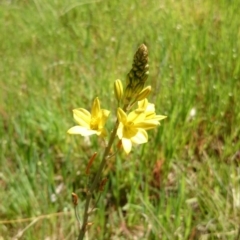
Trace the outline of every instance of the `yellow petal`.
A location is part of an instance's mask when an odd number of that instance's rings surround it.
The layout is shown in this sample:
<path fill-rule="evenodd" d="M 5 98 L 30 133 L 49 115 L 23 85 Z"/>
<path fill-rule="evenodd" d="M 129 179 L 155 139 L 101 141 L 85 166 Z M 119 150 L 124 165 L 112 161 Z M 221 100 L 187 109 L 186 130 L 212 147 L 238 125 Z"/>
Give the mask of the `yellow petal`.
<path fill-rule="evenodd" d="M 136 144 L 140 144 L 148 142 L 148 136 L 147 132 L 143 129 L 139 129 L 139 130 L 135 136 L 131 138 L 131 141 Z"/>
<path fill-rule="evenodd" d="M 156 115 L 154 118 L 154 120 L 160 121 L 161 120 L 167 118 L 167 116 L 161 115 Z"/>
<path fill-rule="evenodd" d="M 138 129 L 133 126 L 133 127 L 128 126 L 124 126 L 122 132 L 123 130 L 123 138 L 129 138 L 129 139 L 136 135 L 138 131 Z"/>
<path fill-rule="evenodd" d="M 97 96 L 94 100 L 92 107 L 91 112 L 92 117 L 97 118 L 99 114 L 100 110 L 100 102 Z"/>
<path fill-rule="evenodd" d="M 88 129 L 84 127 L 80 126 L 75 126 L 71 128 L 68 130 L 69 135 L 70 134 L 79 134 L 83 136 L 89 136 L 97 133 L 97 131 Z"/>
<path fill-rule="evenodd" d="M 81 126 L 85 127 L 89 127 L 90 122 L 91 118 L 91 114 L 86 110 L 82 108 L 78 108 L 80 109 L 74 109 L 73 112 L 73 116 L 76 122 Z"/>
<path fill-rule="evenodd" d="M 151 119 L 155 119 L 156 113 L 154 112 L 148 112 L 147 114 L 146 112 L 145 120 Z"/>
<path fill-rule="evenodd" d="M 128 155 L 130 152 L 132 147 L 132 143 L 130 139 L 122 138 L 122 145 L 124 150 Z"/>
<path fill-rule="evenodd" d="M 146 112 L 155 112 L 155 105 L 152 103 L 148 103 L 147 107 L 146 108 Z"/>
<path fill-rule="evenodd" d="M 152 129 L 160 125 L 160 123 L 156 120 L 152 120 L 152 119 L 150 120 L 146 120 L 142 122 L 135 124 L 135 127 L 147 130 Z"/>
<path fill-rule="evenodd" d="M 102 111 L 103 116 L 107 118 L 109 116 L 110 112 L 109 110 L 101 109 Z"/>
<path fill-rule="evenodd" d="M 144 111 L 145 111 L 146 115 L 153 113 L 155 113 L 155 105 L 153 103 L 149 103 L 147 99 L 146 98 L 141 101 L 138 101 L 138 109 L 136 109 L 137 112 Z"/>
<path fill-rule="evenodd" d="M 102 130 L 101 128 L 101 131 L 96 133 L 98 136 L 105 137 L 107 136 L 107 131 L 104 127 Z"/>
<path fill-rule="evenodd" d="M 123 136 L 123 127 L 124 127 L 122 123 L 120 121 L 117 131 L 117 135 L 119 138 L 121 140 Z"/>
<path fill-rule="evenodd" d="M 117 112 L 117 116 L 120 123 L 121 121 L 124 125 L 127 121 L 127 116 L 125 112 L 120 108 L 118 108 Z"/>
<path fill-rule="evenodd" d="M 148 101 L 146 97 L 145 99 L 144 99 L 140 101 L 138 101 L 138 108 L 140 109 L 144 109 L 145 110 L 148 104 Z"/>
<path fill-rule="evenodd" d="M 129 113 L 127 117 L 127 121 L 129 122 L 133 122 L 135 125 L 135 123 L 143 121 L 145 118 L 145 114 L 142 112 L 138 113 L 135 111 L 133 111 Z"/>
<path fill-rule="evenodd" d="M 101 116 L 99 124 L 99 127 L 104 127 L 105 124 L 110 113 L 110 111 L 103 109 L 101 109 Z"/>

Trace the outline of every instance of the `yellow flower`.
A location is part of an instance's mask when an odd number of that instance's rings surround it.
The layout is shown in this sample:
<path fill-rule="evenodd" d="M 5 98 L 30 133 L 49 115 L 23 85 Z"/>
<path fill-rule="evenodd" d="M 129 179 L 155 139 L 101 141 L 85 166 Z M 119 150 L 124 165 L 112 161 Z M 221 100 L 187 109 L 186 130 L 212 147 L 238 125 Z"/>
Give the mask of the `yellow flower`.
<path fill-rule="evenodd" d="M 104 126 L 108 117 L 110 113 L 110 111 L 103 109 L 100 108 L 100 102 L 98 98 L 95 98 L 92 106 L 91 113 L 85 109 L 81 108 L 75 109 L 73 111 L 73 115 L 75 120 L 78 125 L 71 128 L 68 131 L 69 134 L 79 134 L 83 136 L 89 136 L 95 134 L 99 136 L 106 136 L 106 130 Z"/>
<path fill-rule="evenodd" d="M 128 114 L 128 115 L 120 108 L 118 108 L 118 112 L 117 113 L 119 122 L 119 126 L 117 132 L 118 137 L 122 140 L 122 143 L 124 151 L 128 154 L 131 150 L 132 146 L 132 144 L 142 144 L 147 142 L 148 140 L 148 136 L 146 131 L 145 130 L 147 126 L 147 129 L 150 124 L 151 124 L 152 129 L 154 124 L 155 127 L 160 124 L 158 122 L 150 123 L 145 124 L 144 120 L 145 118 L 145 113 L 143 112 L 137 113 L 134 111 Z"/>
<path fill-rule="evenodd" d="M 147 99 L 146 98 L 138 102 L 138 107 L 135 111 L 138 113 L 142 113 L 143 112 L 145 113 L 145 117 L 144 122 L 147 123 L 157 122 L 167 117 L 168 116 L 160 115 L 156 115 L 155 110 L 155 105 L 153 103 L 149 103 Z M 150 129 L 152 128 L 147 128 Z M 159 124 L 160 126 L 160 123 Z"/>
<path fill-rule="evenodd" d="M 153 103 L 148 103 L 148 100 L 146 98 L 138 102 L 138 108 L 127 115 L 120 107 L 117 113 L 119 122 L 119 126 L 117 132 L 118 137 L 122 140 L 123 150 L 128 154 L 131 150 L 133 144 L 140 144 L 148 142 L 148 136 L 146 130 L 152 129 L 160 125 L 159 121 L 167 117 L 166 116 L 160 115 L 156 115 L 155 111 L 155 107 Z"/>

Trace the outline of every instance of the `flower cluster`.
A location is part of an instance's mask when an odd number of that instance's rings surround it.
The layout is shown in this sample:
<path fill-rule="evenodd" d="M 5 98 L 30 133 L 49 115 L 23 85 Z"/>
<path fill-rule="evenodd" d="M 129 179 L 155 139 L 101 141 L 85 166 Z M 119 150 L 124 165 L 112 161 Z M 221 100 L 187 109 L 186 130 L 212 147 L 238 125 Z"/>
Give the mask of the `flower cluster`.
<path fill-rule="evenodd" d="M 132 68 L 127 76 L 125 91 L 123 91 L 122 81 L 118 79 L 114 83 L 114 93 L 119 107 L 122 104 L 122 108 L 118 107 L 117 112 L 117 130 L 115 133 L 121 141 L 124 151 L 128 154 L 131 150 L 133 144 L 142 144 L 148 142 L 148 135 L 146 131 L 155 128 L 160 125 L 159 121 L 167 117 L 165 116 L 156 114 L 154 104 L 148 102 L 147 98 L 151 91 L 151 86 L 143 87 L 148 77 L 149 72 L 147 48 L 143 43 L 138 49 L 134 57 Z M 110 111 L 101 108 L 99 99 L 95 98 L 92 106 L 91 113 L 85 109 L 82 108 L 74 109 L 73 114 L 75 120 L 78 125 L 73 127 L 68 130 L 68 134 L 79 134 L 83 136 L 89 136 L 95 134 L 102 137 L 106 137 L 107 132 L 104 126 L 110 113 Z M 131 109 L 137 103 L 137 108 L 128 113 L 128 109 Z"/>
<path fill-rule="evenodd" d="M 159 121 L 167 117 L 166 116 L 160 115 L 156 115 L 155 111 L 155 107 L 153 103 L 148 103 L 148 100 L 146 98 L 138 102 L 138 108 L 128 114 L 121 108 L 118 108 L 117 112 L 117 116 L 119 123 L 117 131 L 117 136 L 122 142 L 123 147 L 124 151 L 128 154 L 131 150 L 133 144 L 140 144 L 148 142 L 148 135 L 146 130 L 152 129 L 160 125 Z M 73 115 L 75 120 L 78 125 L 71 128 L 68 131 L 69 134 L 79 134 L 83 136 L 89 136 L 95 134 L 99 136 L 105 137 L 107 132 L 104 126 L 108 117 L 110 112 L 107 110 L 100 108 L 100 102 L 98 98 L 95 98 L 92 107 L 91 113 L 83 108 L 73 109 Z"/>

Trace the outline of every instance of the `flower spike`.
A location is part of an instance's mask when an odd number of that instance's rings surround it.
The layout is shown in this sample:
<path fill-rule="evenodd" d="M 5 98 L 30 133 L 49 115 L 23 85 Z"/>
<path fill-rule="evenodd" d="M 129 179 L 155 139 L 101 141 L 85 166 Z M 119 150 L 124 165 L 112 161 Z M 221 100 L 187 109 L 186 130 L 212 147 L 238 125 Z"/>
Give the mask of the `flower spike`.
<path fill-rule="evenodd" d="M 127 102 L 130 102 L 132 98 L 140 93 L 144 87 L 144 85 L 147 79 L 149 74 L 148 55 L 148 50 L 146 46 L 147 45 L 141 44 L 138 49 L 134 56 L 132 67 L 130 71 L 127 75 L 126 81 L 126 85 L 125 98 Z"/>

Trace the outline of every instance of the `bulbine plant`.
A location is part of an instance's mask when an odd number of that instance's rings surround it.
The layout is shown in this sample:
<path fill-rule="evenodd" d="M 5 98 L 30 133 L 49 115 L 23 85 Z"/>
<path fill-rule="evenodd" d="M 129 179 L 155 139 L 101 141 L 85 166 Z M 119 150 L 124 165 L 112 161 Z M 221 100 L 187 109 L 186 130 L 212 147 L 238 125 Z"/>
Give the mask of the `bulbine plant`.
<path fill-rule="evenodd" d="M 92 225 L 88 221 L 89 215 L 91 214 L 90 205 L 93 194 L 97 193 L 102 191 L 106 183 L 107 179 L 102 177 L 102 172 L 108 160 L 112 157 L 116 155 L 118 151 L 122 150 L 128 155 L 134 145 L 142 144 L 148 142 L 148 135 L 146 130 L 154 129 L 160 125 L 159 121 L 167 117 L 165 116 L 155 114 L 155 105 L 149 102 L 147 98 L 151 91 L 151 86 L 144 87 L 149 74 L 148 55 L 148 48 L 143 44 L 141 44 L 136 52 L 134 56 L 132 67 L 126 78 L 126 84 L 124 89 L 121 79 L 116 80 L 113 85 L 117 105 L 115 115 L 116 121 L 112 130 L 109 134 L 109 138 L 106 144 L 99 167 L 95 176 L 87 189 L 86 196 L 85 208 L 82 219 L 80 220 L 77 210 L 78 198 L 76 194 L 72 192 L 72 198 L 75 209 L 75 213 L 80 225 L 80 232 L 77 240 L 81 240 L 83 239 L 89 225 Z M 101 138 L 107 138 L 108 132 L 105 125 L 110 115 L 110 111 L 102 108 L 98 97 L 96 97 L 93 102 L 91 112 L 83 108 L 78 108 L 73 110 L 73 117 L 77 124 L 77 125 L 68 130 L 68 134 L 78 134 L 82 136 L 87 136 L 96 135 Z M 97 153 L 94 153 L 90 159 L 86 167 L 86 174 L 89 174 L 89 172 Z M 117 137 L 119 140 L 114 148 L 112 147 Z"/>

